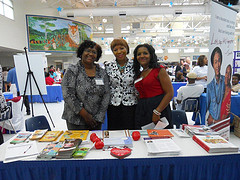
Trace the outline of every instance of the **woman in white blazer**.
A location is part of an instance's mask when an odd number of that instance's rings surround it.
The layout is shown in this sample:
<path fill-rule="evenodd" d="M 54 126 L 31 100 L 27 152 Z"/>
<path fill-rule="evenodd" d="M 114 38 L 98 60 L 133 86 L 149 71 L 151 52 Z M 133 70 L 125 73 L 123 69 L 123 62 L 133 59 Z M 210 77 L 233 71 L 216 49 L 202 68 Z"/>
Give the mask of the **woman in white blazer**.
<path fill-rule="evenodd" d="M 110 62 L 106 62 L 105 65 L 106 71 L 109 77 L 109 81 L 111 98 L 110 104 L 107 111 L 108 119 L 108 130 L 127 129 L 134 129 L 135 125 L 134 123 L 136 104 L 137 104 L 136 91 L 134 85 L 133 59 L 128 59 L 127 55 L 129 52 L 129 47 L 127 43 L 124 39 L 114 39 L 111 43 L 111 49 L 116 59 Z"/>

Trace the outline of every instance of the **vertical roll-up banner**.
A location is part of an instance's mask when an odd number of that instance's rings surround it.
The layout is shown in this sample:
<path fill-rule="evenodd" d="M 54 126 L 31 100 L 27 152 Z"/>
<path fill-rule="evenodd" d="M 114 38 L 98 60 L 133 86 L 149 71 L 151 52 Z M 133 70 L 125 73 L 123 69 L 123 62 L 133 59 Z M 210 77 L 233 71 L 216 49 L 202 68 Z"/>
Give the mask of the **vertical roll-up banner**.
<path fill-rule="evenodd" d="M 237 12 L 236 10 L 216 1 L 211 1 L 211 14 L 210 35 L 209 48 L 208 65 L 207 88 L 207 103 L 206 124 L 212 129 L 220 133 L 220 135 L 229 140 L 230 130 L 230 117 L 231 95 L 231 82 L 232 70 L 233 58 L 234 38 L 236 18 Z"/>

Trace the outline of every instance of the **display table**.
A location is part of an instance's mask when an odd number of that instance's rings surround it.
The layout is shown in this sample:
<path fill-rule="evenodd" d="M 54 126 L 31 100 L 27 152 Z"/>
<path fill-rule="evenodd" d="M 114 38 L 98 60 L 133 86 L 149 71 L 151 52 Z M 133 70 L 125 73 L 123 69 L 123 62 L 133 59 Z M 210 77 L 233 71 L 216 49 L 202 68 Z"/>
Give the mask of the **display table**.
<path fill-rule="evenodd" d="M 207 106 L 206 97 L 206 93 L 203 93 L 200 97 L 200 112 L 201 120 L 201 124 L 205 124 L 206 114 L 207 108 L 206 104 Z M 231 109 L 230 111 L 236 115 L 240 116 L 240 112 L 239 110 L 240 104 L 240 95 L 235 95 L 233 96 L 232 94 L 231 99 Z M 197 119 L 196 122 L 196 124 L 200 124 L 199 119 Z M 233 119 L 233 118 L 232 114 L 231 117 L 231 123 Z"/>
<path fill-rule="evenodd" d="M 78 179 L 89 179 L 93 180 L 110 179 L 136 180 L 140 179 L 147 180 L 168 180 L 182 179 L 187 180 L 195 180 L 199 179 L 210 180 L 214 179 L 219 180 L 234 180 L 239 179 L 240 169 L 240 153 L 224 154 L 209 154 L 201 147 L 190 138 L 181 138 L 174 136 L 173 139 L 182 150 L 180 155 L 168 157 L 164 156 L 148 156 L 147 154 L 146 147 L 142 139 L 133 142 L 132 154 L 124 159 L 120 160 L 110 155 L 110 151 L 97 150 L 93 148 L 84 159 L 60 160 L 52 159 L 54 160 L 28 160 L 9 163 L 5 164 L 0 162 L 0 179 L 22 179 L 26 180 L 30 179 L 43 180 Z M 4 159 L 5 150 L 10 141 L 9 141 L 0 146 L 0 160 Z M 239 147 L 240 143 L 239 138 L 231 134 L 231 142 Z M 40 152 L 47 143 L 38 143 L 38 149 Z"/>
<path fill-rule="evenodd" d="M 187 82 L 172 82 L 172 84 L 174 91 L 174 97 L 177 97 L 177 90 L 182 86 L 186 86 Z"/>
<path fill-rule="evenodd" d="M 44 98 L 45 103 L 50 103 L 61 102 L 63 99 L 62 90 L 61 85 L 57 84 L 56 85 L 48 86 L 48 85 L 46 86 L 47 90 L 47 95 L 43 95 L 43 100 Z M 36 103 L 34 102 L 42 103 L 42 99 L 41 99 L 40 95 L 33 95 L 33 102 Z M 29 95 L 29 102 L 31 102 L 31 98 Z"/>

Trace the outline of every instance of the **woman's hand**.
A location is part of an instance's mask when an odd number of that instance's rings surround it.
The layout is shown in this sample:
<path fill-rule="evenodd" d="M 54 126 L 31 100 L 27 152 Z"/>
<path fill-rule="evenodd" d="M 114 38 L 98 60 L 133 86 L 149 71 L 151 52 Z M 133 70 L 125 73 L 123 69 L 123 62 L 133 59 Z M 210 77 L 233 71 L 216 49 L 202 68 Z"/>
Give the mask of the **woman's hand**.
<path fill-rule="evenodd" d="M 83 117 L 87 125 L 89 125 L 91 128 L 95 128 L 98 124 L 92 117 L 92 115 L 87 112 L 84 108 L 82 108 L 79 114 Z"/>
<path fill-rule="evenodd" d="M 160 116 L 159 116 L 154 113 L 153 112 L 152 118 L 152 122 L 155 124 L 157 124 L 160 119 Z"/>
<path fill-rule="evenodd" d="M 214 124 L 214 120 L 213 117 L 209 114 L 208 118 L 207 119 L 207 124 L 210 125 Z"/>

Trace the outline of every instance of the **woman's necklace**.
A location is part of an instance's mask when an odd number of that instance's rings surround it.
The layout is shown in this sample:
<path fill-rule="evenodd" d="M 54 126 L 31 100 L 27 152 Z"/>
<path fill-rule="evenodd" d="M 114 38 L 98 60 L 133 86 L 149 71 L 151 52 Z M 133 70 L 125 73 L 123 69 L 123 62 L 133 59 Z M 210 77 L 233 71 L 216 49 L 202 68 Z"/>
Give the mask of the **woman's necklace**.
<path fill-rule="evenodd" d="M 123 72 L 126 66 L 127 62 L 127 60 L 123 66 L 121 66 L 117 61 L 117 65 L 120 72 Z"/>

